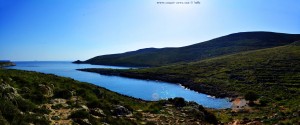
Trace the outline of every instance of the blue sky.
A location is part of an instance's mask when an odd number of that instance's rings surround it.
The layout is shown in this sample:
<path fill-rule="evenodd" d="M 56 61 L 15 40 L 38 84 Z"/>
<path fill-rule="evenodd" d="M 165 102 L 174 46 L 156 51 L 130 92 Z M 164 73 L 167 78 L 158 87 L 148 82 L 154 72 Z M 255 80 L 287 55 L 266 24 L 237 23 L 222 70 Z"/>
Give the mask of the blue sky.
<path fill-rule="evenodd" d="M 254 31 L 268 31 L 300 34 L 300 0 L 195 0 L 201 2 L 201 4 L 169 5 L 156 3 L 163 1 L 191 1 L 189 0 L 87 0 L 0 0 L 0 59 L 7 59 L 15 61 L 26 60 L 85 60 L 98 55 L 117 53 L 151 47 L 178 47 L 198 43 L 217 37 L 237 32 Z"/>

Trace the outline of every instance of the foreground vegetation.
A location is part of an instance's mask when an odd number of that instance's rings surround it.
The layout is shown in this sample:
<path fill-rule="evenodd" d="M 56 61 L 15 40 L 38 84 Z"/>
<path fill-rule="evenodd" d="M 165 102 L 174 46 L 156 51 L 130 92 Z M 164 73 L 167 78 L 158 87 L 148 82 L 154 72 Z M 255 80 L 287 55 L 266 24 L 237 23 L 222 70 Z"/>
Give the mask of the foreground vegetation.
<path fill-rule="evenodd" d="M 182 62 L 189 62 L 202 60 L 219 56 L 252 50 L 256 50 L 261 49 L 273 47 L 286 45 L 300 39 L 300 34 L 288 34 L 268 32 L 244 32 L 242 33 L 238 33 L 232 34 L 203 42 L 188 46 L 176 48 L 163 48 L 159 49 L 155 48 L 150 48 L 142 49 L 135 51 L 117 54 L 98 56 L 82 62 L 80 61 L 76 61 L 73 63 L 84 63 L 104 65 L 131 66 L 141 66 L 147 67 L 160 66 L 164 65 L 177 63 Z"/>
<path fill-rule="evenodd" d="M 74 79 L 60 77 L 53 75 L 33 72 L 7 69 L 0 69 L 0 125 L 6 125 L 10 124 L 17 125 L 36 124 L 36 125 L 59 124 L 65 124 L 69 125 L 74 124 L 90 125 L 111 124 L 180 124 L 184 123 L 189 124 L 217 124 L 216 117 L 201 106 L 192 102 L 185 102 L 182 98 L 178 98 L 153 102 L 148 102 L 124 96 L 94 85 L 73 80 Z"/>
<path fill-rule="evenodd" d="M 246 52 L 209 59 L 196 62 L 176 64 L 172 65 L 152 68 L 120 70 L 108 69 L 80 69 L 84 71 L 95 72 L 107 75 L 116 75 L 134 78 L 159 80 L 182 84 L 182 85 L 197 91 L 220 97 L 235 97 L 247 95 L 247 97 L 254 98 L 253 102 L 250 107 L 237 110 L 220 110 L 214 111 L 221 122 L 232 122 L 235 120 L 246 122 L 261 122 L 266 124 L 285 123 L 289 123 L 296 124 L 300 122 L 300 64 L 300 49 L 299 42 L 292 43 L 294 44 L 278 47 Z M 251 96 L 251 93 L 256 94 L 255 96 Z M 256 96 L 259 100 L 255 102 Z"/>

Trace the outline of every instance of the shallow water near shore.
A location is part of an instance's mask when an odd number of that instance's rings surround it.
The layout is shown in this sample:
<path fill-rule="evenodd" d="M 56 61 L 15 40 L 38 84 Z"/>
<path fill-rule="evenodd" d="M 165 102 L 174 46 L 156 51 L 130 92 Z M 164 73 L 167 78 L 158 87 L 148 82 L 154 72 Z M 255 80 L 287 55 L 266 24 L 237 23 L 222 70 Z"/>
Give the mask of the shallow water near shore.
<path fill-rule="evenodd" d="M 31 71 L 35 71 L 45 73 L 55 74 L 56 75 L 65 77 L 69 77 L 79 81 L 91 83 L 105 88 L 118 93 L 136 98 L 139 98 L 145 100 L 153 101 L 157 100 L 178 97 L 182 97 L 188 101 L 194 101 L 204 106 L 204 107 L 220 109 L 225 108 L 230 108 L 232 104 L 228 99 L 214 98 L 208 95 L 196 92 L 185 88 L 179 85 L 165 82 L 149 80 L 142 80 L 122 77 L 116 76 L 109 76 L 101 75 L 94 73 L 79 71 L 75 69 L 90 68 L 106 68 L 125 69 L 129 67 L 105 66 L 100 65 L 80 64 L 74 64 L 70 62 L 66 61 L 18 61 L 20 62 L 15 62 L 16 66 L 8 67 L 12 69 L 17 69 Z"/>

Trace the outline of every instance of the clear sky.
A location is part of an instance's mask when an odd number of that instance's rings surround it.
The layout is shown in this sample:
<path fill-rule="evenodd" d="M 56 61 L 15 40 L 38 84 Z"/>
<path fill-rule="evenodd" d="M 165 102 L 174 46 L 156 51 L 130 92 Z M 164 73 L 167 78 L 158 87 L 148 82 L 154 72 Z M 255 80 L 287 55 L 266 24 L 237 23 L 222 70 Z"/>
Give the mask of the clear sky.
<path fill-rule="evenodd" d="M 157 2 L 180 1 L 184 2 L 189 0 L 0 0 L 0 60 L 7 59 L 15 61 L 26 60 L 84 60 L 99 55 L 117 53 L 151 47 L 176 47 L 183 46 L 205 41 L 213 38 L 237 32 L 254 31 L 268 31 L 300 34 L 300 0 L 193 0 L 201 2 L 198 4 L 157 4 Z"/>

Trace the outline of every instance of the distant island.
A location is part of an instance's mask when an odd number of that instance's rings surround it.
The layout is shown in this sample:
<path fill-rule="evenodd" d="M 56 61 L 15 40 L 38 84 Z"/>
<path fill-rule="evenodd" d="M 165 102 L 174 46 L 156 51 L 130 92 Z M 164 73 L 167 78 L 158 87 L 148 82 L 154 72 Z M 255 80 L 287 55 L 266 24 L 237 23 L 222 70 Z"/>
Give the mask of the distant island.
<path fill-rule="evenodd" d="M 77 60 L 71 63 L 80 64 L 85 63 L 83 61 Z"/>
<path fill-rule="evenodd" d="M 15 66 L 17 64 L 15 64 L 9 60 L 0 60 L 0 67 L 6 67 L 11 66 Z"/>

